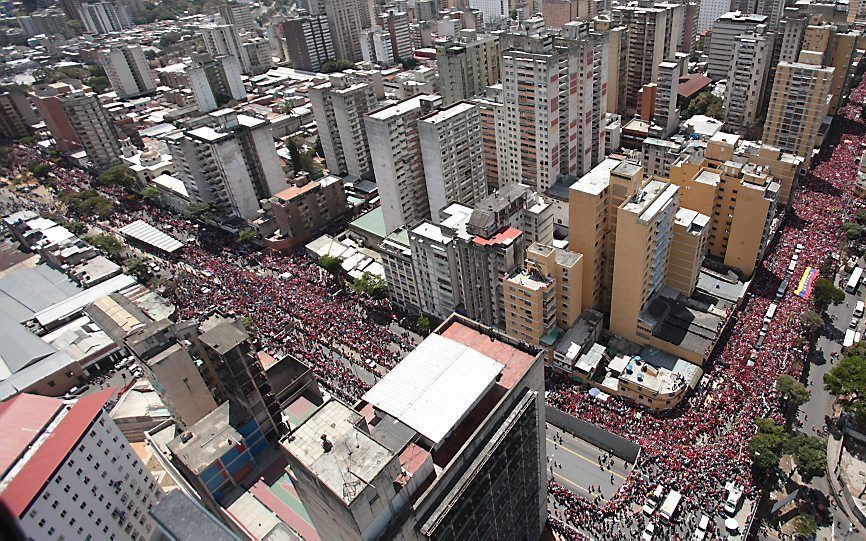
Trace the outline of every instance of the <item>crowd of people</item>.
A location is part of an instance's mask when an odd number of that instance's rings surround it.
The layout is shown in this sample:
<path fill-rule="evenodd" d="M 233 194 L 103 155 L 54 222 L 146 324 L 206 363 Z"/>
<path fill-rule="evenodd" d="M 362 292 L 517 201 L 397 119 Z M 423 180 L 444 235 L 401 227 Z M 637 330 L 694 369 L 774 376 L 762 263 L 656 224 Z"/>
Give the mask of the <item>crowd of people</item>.
<path fill-rule="evenodd" d="M 773 385 L 780 374 L 789 374 L 798 378 L 808 345 L 802 339 L 801 314 L 813 307 L 812 301 L 793 294 L 792 289 L 780 300 L 761 349 L 755 348 L 766 312 L 786 274 L 797 245 L 802 245 L 792 279 L 795 284 L 807 267 L 821 268 L 827 256 L 839 249 L 841 226 L 863 203 L 851 196 L 860 157 L 866 147 L 861 111 L 866 103 L 866 83 L 853 90 L 848 104 L 841 110 L 831 132 L 829 143 L 819 154 L 803 182 L 752 281 L 746 300 L 734 314 L 707 363 L 707 381 L 687 400 L 669 412 L 655 413 L 617 397 L 600 402 L 571 382 L 551 376 L 547 382 L 548 402 L 564 411 L 639 444 L 643 449 L 634 469 L 613 498 L 602 502 L 551 481 L 548 492 L 559 511 L 551 521 L 551 526 L 573 540 L 581 538 L 571 527 L 600 537 L 617 539 L 623 529 L 612 532 L 610 520 L 625 521 L 627 532 L 630 520 L 657 484 L 680 491 L 690 516 L 722 514 L 726 483 L 732 481 L 744 487 L 747 498 L 756 492 L 747 443 L 756 430 L 755 419 L 761 416 L 782 423 L 780 396 Z M 674 530 L 669 534 L 672 539 L 686 538 L 691 533 Z"/>
<path fill-rule="evenodd" d="M 78 168 L 52 163 L 49 183 L 55 194 L 94 188 L 114 205 L 113 212 L 103 220 L 83 216 L 93 226 L 112 232 L 139 218 L 186 240 L 186 245 L 175 261 L 159 260 L 161 270 L 173 277 L 165 291 L 177 308 L 178 318 L 203 320 L 213 315 L 242 318 L 253 327 L 250 334 L 261 349 L 273 354 L 289 353 L 309 364 L 327 391 L 348 401 L 356 401 L 370 386 L 415 346 L 412 335 L 387 324 L 397 319 L 387 300 L 376 300 L 345 287 L 326 271 L 303 255 L 245 251 L 228 233 L 198 225 L 154 206 L 141 204 L 118 187 L 98 185 L 90 174 Z M 44 214 L 71 218 L 57 198 L 42 200 L 32 195 L 13 193 L 2 209 L 5 214 L 24 208 Z M 37 149 L 15 144 L 12 148 L 17 170 L 5 172 L 6 176 L 23 175 L 29 163 L 47 163 L 47 158 Z M 384 317 L 383 324 L 371 323 L 371 313 Z"/>
<path fill-rule="evenodd" d="M 743 485 L 747 498 L 755 493 L 747 444 L 755 430 L 756 417 L 770 417 L 782 423 L 780 397 L 773 384 L 781 373 L 800 377 L 798 360 L 807 346 L 801 342 L 801 316 L 812 302 L 789 292 L 780 301 L 762 349 L 754 349 L 763 320 L 798 244 L 803 244 L 793 276 L 799 278 L 807 266 L 820 268 L 826 256 L 838 249 L 841 226 L 860 203 L 849 195 L 856 176 L 857 159 L 866 147 L 861 111 L 866 101 L 865 84 L 853 90 L 848 104 L 840 111 L 826 146 L 802 184 L 753 279 L 746 301 L 732 316 L 706 366 L 706 382 L 691 397 L 666 414 L 654 413 L 614 396 L 602 403 L 569 381 L 550 375 L 547 382 L 549 404 L 641 445 L 642 452 L 630 475 L 610 500 L 577 493 L 551 479 L 547 493 L 554 511 L 549 524 L 567 539 L 581 539 L 580 531 L 608 539 L 626 539 L 640 529 L 635 511 L 658 483 L 683 494 L 683 506 L 693 514 L 721 515 L 726 481 Z M 371 386 L 358 372 L 362 370 L 378 379 L 415 346 L 410 334 L 392 331 L 392 326 L 370 323 L 370 310 L 389 314 L 388 301 L 376 301 L 342 286 L 335 278 L 304 256 L 245 251 L 227 234 L 198 226 L 158 208 L 142 205 L 118 187 L 98 186 L 99 192 L 115 205 L 114 213 L 96 225 L 112 231 L 138 218 L 181 235 L 188 243 L 176 261 L 162 262 L 173 278 L 168 292 L 181 318 L 205 318 L 213 314 L 246 319 L 260 348 L 272 353 L 289 352 L 311 365 L 323 386 L 342 399 L 355 400 Z M 52 162 L 51 178 L 54 191 L 94 188 L 94 179 L 86 171 Z M 13 195 L 2 210 L 7 213 L 24 207 L 45 214 L 65 211 L 57 201 L 40 201 L 29 196 Z M 12 154 L 19 172 L 32 162 L 48 162 L 48 158 L 37 148 L 14 145 Z M 680 539 L 682 531 L 673 529 L 669 536 Z"/>

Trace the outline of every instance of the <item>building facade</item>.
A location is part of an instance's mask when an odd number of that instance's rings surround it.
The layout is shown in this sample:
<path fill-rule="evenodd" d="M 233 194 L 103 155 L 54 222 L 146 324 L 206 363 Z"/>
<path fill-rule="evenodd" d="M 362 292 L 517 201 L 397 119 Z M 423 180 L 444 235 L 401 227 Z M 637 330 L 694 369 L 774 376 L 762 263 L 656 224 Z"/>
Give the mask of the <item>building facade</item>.
<path fill-rule="evenodd" d="M 153 94 L 156 92 L 156 82 L 150 70 L 141 47 L 137 45 L 126 45 L 124 46 L 113 46 L 101 52 L 101 61 L 112 87 L 119 98 L 123 99 Z"/>

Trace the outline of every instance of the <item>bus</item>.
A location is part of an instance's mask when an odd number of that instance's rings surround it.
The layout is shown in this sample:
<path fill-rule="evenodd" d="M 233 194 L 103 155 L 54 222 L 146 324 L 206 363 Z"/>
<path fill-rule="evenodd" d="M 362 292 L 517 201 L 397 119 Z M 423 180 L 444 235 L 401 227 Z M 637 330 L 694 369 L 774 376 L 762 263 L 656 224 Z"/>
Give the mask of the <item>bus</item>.
<path fill-rule="evenodd" d="M 863 268 L 858 266 L 852 273 L 846 285 L 845 289 L 847 292 L 852 294 L 856 292 L 863 275 Z"/>

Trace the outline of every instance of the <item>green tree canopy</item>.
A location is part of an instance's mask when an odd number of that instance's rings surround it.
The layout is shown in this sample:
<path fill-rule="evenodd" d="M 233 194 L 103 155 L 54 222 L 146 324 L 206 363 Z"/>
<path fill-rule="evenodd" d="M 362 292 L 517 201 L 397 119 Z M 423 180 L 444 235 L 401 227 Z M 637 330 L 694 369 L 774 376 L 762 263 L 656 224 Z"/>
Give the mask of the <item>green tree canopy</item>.
<path fill-rule="evenodd" d="M 417 320 L 417 325 L 420 331 L 426 335 L 430 333 L 435 327 L 435 323 L 429 317 L 425 316 L 420 316 Z"/>
<path fill-rule="evenodd" d="M 239 232 L 238 237 L 238 242 L 245 245 L 251 245 L 255 243 L 258 238 L 258 234 L 255 230 L 251 229 L 246 229 Z"/>
<path fill-rule="evenodd" d="M 806 333 L 812 335 L 821 331 L 824 326 L 824 321 L 822 316 L 818 313 L 812 310 L 806 310 L 800 317 L 801 324 Z"/>
<path fill-rule="evenodd" d="M 343 260 L 340 258 L 328 255 L 324 255 L 319 258 L 318 265 L 327 271 L 331 274 L 335 276 L 340 276 L 342 269 L 342 264 Z"/>
<path fill-rule="evenodd" d="M 123 264 L 126 274 L 136 277 L 142 283 L 147 282 L 150 276 L 150 270 L 146 261 L 137 257 L 131 257 L 124 260 Z"/>
<path fill-rule="evenodd" d="M 335 60 L 329 60 L 322 64 L 321 69 L 321 73 L 329 73 L 340 72 L 351 68 L 355 66 L 351 61 L 343 59 L 337 59 Z"/>
<path fill-rule="evenodd" d="M 186 211 L 187 216 L 191 219 L 202 221 L 211 218 L 216 210 L 209 203 L 197 203 L 189 206 Z"/>
<path fill-rule="evenodd" d="M 785 442 L 783 446 L 785 453 L 793 455 L 798 471 L 804 482 L 809 482 L 812 478 L 821 476 L 825 473 L 827 456 L 826 453 L 826 443 L 824 439 L 803 434 L 796 434 Z"/>
<path fill-rule="evenodd" d="M 102 172 L 99 176 L 99 182 L 104 185 L 117 185 L 128 189 L 133 187 L 137 181 L 137 177 L 134 171 L 130 168 L 124 165 L 115 165 Z"/>
<path fill-rule="evenodd" d="M 78 192 L 70 191 L 65 191 L 60 194 L 59 198 L 66 206 L 70 213 L 80 216 L 96 216 L 101 219 L 105 219 L 113 213 L 114 207 L 112 202 L 94 190 L 91 189 Z"/>
<path fill-rule="evenodd" d="M 774 423 L 771 419 L 763 418 L 757 418 L 755 421 L 758 431 L 749 441 L 748 448 L 753 467 L 762 475 L 766 475 L 776 470 L 780 459 L 779 451 L 781 447 L 787 440 L 787 435 L 783 426 Z"/>
<path fill-rule="evenodd" d="M 809 400 L 810 393 L 803 384 L 798 381 L 791 376 L 786 374 L 781 374 L 776 381 L 776 386 L 783 398 L 789 405 L 798 406 L 803 404 Z"/>
<path fill-rule="evenodd" d="M 386 281 L 379 276 L 368 272 L 364 272 L 361 277 L 354 281 L 354 282 L 351 286 L 353 290 L 365 293 L 369 295 L 373 298 L 379 300 L 386 298 L 388 294 L 388 289 Z"/>
<path fill-rule="evenodd" d="M 856 420 L 860 426 L 866 426 L 866 356 L 863 356 L 862 347 L 848 355 L 845 355 L 834 368 L 824 375 L 823 379 L 825 388 L 831 393 L 835 395 L 840 404 L 848 411 L 854 415 Z"/>
<path fill-rule="evenodd" d="M 159 190 L 152 186 L 148 186 L 143 189 L 140 194 L 141 198 L 146 201 L 151 201 L 156 199 L 159 195 Z"/>
<path fill-rule="evenodd" d="M 845 297 L 844 292 L 840 289 L 834 286 L 833 282 L 826 278 L 819 278 L 814 281 L 813 290 L 815 303 L 820 311 L 824 311 L 831 303 L 837 305 L 844 301 Z"/>
<path fill-rule="evenodd" d="M 794 527 L 797 534 L 802 537 L 808 539 L 813 539 L 817 532 L 817 524 L 814 515 L 807 513 L 803 513 L 796 516 L 793 521 Z"/>
<path fill-rule="evenodd" d="M 123 251 L 123 244 L 113 236 L 108 234 L 96 234 L 98 235 L 87 236 L 82 240 L 84 240 L 93 246 L 101 250 L 111 257 L 115 257 Z"/>
<path fill-rule="evenodd" d="M 710 116 L 719 120 L 723 120 L 723 100 L 708 90 L 699 94 L 694 98 L 691 101 L 683 114 L 681 115 L 683 119 L 687 119 L 699 114 Z"/>
<path fill-rule="evenodd" d="M 38 162 L 34 161 L 27 164 L 27 168 L 36 178 L 43 179 L 47 178 L 48 174 L 51 170 L 51 166 L 46 163 Z"/>
<path fill-rule="evenodd" d="M 88 86 L 95 92 L 99 94 L 103 93 L 110 89 L 111 86 L 108 78 L 104 76 L 97 76 L 93 77 L 90 77 L 83 82 Z"/>
<path fill-rule="evenodd" d="M 848 242 L 853 242 L 860 239 L 864 232 L 864 227 L 856 222 L 849 222 L 842 225 L 845 237 Z"/>

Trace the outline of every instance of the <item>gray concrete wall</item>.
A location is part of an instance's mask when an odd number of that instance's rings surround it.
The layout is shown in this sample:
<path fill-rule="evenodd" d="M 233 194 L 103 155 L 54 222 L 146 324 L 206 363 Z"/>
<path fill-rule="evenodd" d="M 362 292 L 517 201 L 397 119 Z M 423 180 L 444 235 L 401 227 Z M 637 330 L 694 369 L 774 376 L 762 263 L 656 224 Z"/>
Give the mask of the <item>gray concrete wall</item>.
<path fill-rule="evenodd" d="M 631 463 L 635 462 L 640 453 L 641 447 L 633 442 L 602 429 L 595 425 L 567 414 L 551 406 L 546 406 L 546 421 L 604 450 L 613 451 L 614 456 Z"/>

